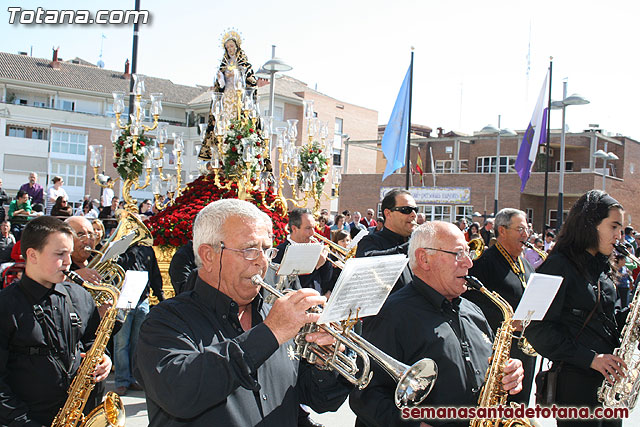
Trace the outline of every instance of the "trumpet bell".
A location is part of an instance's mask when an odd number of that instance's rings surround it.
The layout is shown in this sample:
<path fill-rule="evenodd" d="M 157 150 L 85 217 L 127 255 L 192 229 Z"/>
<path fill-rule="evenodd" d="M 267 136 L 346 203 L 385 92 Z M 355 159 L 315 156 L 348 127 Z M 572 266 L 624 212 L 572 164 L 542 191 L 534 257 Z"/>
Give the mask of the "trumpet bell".
<path fill-rule="evenodd" d="M 395 392 L 395 403 L 398 408 L 405 406 L 412 406 L 419 405 L 427 396 L 431 391 L 437 378 L 438 370 L 436 363 L 430 359 L 422 359 L 417 362 L 406 370 L 399 380 Z"/>

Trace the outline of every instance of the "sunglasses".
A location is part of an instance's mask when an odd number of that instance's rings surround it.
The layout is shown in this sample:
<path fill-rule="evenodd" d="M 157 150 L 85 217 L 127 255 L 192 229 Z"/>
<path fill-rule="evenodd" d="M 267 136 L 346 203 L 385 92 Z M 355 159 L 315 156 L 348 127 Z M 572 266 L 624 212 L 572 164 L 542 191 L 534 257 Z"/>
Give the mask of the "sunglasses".
<path fill-rule="evenodd" d="M 418 211 L 418 207 L 416 206 L 400 206 L 402 207 L 397 207 L 391 208 L 391 211 L 397 211 L 403 214 L 408 215 L 412 213 L 413 212 L 417 213 Z"/>

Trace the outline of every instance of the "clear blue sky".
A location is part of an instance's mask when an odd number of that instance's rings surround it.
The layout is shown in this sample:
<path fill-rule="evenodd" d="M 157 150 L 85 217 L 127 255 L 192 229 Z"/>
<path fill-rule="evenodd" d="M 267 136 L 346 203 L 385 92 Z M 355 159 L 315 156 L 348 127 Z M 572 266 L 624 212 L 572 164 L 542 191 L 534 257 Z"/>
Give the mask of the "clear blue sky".
<path fill-rule="evenodd" d="M 562 79 L 568 78 L 568 93 L 578 92 L 589 99 L 592 104 L 567 108 L 567 122 L 571 131 L 583 130 L 591 123 L 597 123 L 604 129 L 640 140 L 639 99 L 640 95 L 637 19 L 640 7 L 636 1 L 499 1 L 389 0 L 257 1 L 141 1 L 141 8 L 151 11 L 151 23 L 141 26 L 138 59 L 138 72 L 168 78 L 177 83 L 210 85 L 222 54 L 219 38 L 226 28 L 237 27 L 245 38 L 243 46 L 255 70 L 270 57 L 272 44 L 277 45 L 277 54 L 294 67 L 288 74 L 337 99 L 377 110 L 380 124 L 387 122 L 410 58 L 410 46 L 415 46 L 413 123 L 472 133 L 489 123 L 497 123 L 497 115 L 502 114 L 502 126 L 523 130 L 529 122 L 551 55 L 554 59 L 553 99 L 562 96 Z M 119 70 L 131 55 L 131 26 L 101 25 L 10 25 L 6 7 L 17 6 L 30 10 L 44 4 L 49 9 L 133 9 L 134 1 L 54 1 L 42 2 L 11 0 L 5 3 L 0 26 L 1 50 L 6 52 L 33 51 L 34 56 L 50 58 L 52 46 L 60 46 L 60 56 L 65 59 L 79 57 L 95 63 L 100 52 L 101 34 L 105 34 L 103 59 L 107 68 Z M 560 128 L 560 112 L 552 114 L 552 127 Z M 531 45 L 530 73 L 527 79 L 527 56 L 529 41 Z"/>

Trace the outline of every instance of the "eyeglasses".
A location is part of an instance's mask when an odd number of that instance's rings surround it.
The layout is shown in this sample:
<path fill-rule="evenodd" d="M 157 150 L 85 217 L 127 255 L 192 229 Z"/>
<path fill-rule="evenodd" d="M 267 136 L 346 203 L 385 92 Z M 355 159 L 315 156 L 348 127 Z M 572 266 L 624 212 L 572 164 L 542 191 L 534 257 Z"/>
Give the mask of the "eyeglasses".
<path fill-rule="evenodd" d="M 467 258 L 471 258 L 469 249 L 462 249 L 458 251 L 455 252 L 436 248 L 432 248 L 426 247 L 422 249 L 431 250 L 433 250 L 446 253 L 453 255 L 455 255 L 457 261 L 459 262 L 464 260 Z"/>
<path fill-rule="evenodd" d="M 91 233 L 80 232 L 76 233 L 76 235 L 79 239 L 83 239 L 87 236 L 90 240 L 98 236 L 97 235 L 96 233 Z"/>
<path fill-rule="evenodd" d="M 273 259 L 278 253 L 278 248 L 268 248 L 264 249 L 260 248 L 254 248 L 238 249 L 230 248 L 225 246 L 224 242 L 221 242 L 220 245 L 223 250 L 228 250 L 242 253 L 244 258 L 251 261 L 257 259 L 261 253 L 269 260 Z"/>
<path fill-rule="evenodd" d="M 515 228 L 508 227 L 509 229 L 517 231 L 520 234 L 529 234 L 529 232 L 528 228 L 520 226 Z"/>
<path fill-rule="evenodd" d="M 416 206 L 403 206 L 399 207 L 395 207 L 391 208 L 391 211 L 397 211 L 405 215 L 409 215 L 413 212 L 417 213 L 418 211 L 418 207 Z"/>

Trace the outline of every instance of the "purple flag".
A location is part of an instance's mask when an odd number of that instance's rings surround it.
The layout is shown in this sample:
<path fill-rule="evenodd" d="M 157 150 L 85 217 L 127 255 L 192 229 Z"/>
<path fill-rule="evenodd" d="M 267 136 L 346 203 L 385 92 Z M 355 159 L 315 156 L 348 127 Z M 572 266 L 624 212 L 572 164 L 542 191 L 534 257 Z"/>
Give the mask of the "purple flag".
<path fill-rule="evenodd" d="M 529 178 L 534 163 L 537 155 L 539 145 L 546 144 L 548 108 L 546 109 L 548 92 L 547 87 L 548 77 L 547 73 L 530 122 L 525 133 L 516 159 L 515 168 L 521 179 L 521 192 L 523 191 Z"/>

